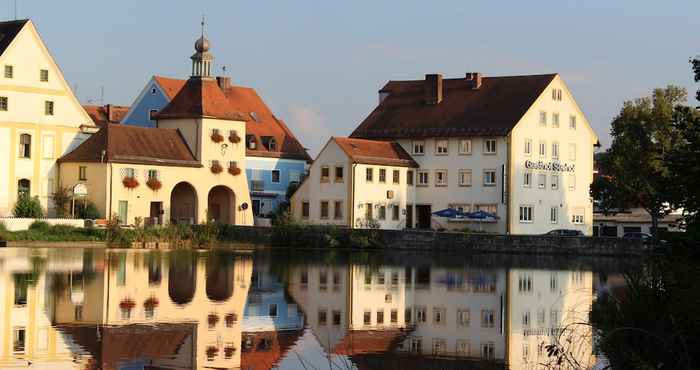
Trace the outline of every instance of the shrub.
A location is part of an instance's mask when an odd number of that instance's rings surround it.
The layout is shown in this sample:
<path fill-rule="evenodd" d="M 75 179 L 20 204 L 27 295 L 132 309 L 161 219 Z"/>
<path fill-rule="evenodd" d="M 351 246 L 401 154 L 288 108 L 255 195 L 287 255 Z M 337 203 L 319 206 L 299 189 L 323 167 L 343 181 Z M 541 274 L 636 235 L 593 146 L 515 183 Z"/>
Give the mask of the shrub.
<path fill-rule="evenodd" d="M 15 217 L 26 218 L 41 218 L 43 214 L 42 208 L 38 197 L 31 197 L 25 194 L 22 194 L 17 201 L 14 208 L 13 213 Z"/>
<path fill-rule="evenodd" d="M 67 216 L 67 209 L 71 202 L 72 197 L 70 188 L 66 187 L 61 187 L 55 191 L 51 198 L 52 198 L 56 214 L 57 217 L 61 218 Z"/>
<path fill-rule="evenodd" d="M 96 205 L 90 201 L 85 202 L 76 202 L 75 207 L 75 213 L 78 218 L 84 219 L 88 219 L 92 220 L 100 218 L 100 215 Z"/>
<path fill-rule="evenodd" d="M 35 221 L 29 226 L 29 230 L 37 232 L 44 233 L 50 230 L 51 226 L 46 222 L 42 221 Z"/>

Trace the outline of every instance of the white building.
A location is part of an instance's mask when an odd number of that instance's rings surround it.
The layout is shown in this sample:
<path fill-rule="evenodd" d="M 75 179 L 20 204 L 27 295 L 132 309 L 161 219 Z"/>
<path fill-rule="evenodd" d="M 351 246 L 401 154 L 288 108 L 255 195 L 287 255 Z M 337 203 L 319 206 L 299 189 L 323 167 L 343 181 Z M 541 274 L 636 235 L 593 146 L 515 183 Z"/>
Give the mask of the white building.
<path fill-rule="evenodd" d="M 592 203 L 589 196 L 589 185 L 592 181 L 594 147 L 599 140 L 559 74 L 495 77 L 483 77 L 477 73 L 468 73 L 465 78 L 443 79 L 441 75 L 426 75 L 426 80 L 408 81 L 389 81 L 379 92 L 379 104 L 351 135 L 351 139 L 333 138 L 331 144 L 343 141 L 359 146 L 357 155 L 338 149 L 338 145 L 326 145 L 311 168 L 310 175 L 292 200 L 294 215 L 311 223 L 330 223 L 364 228 L 372 218 L 383 228 L 481 229 L 494 232 L 518 234 L 539 234 L 554 229 L 579 229 L 589 236 L 592 232 Z M 432 213 L 447 208 L 455 208 L 465 212 L 484 211 L 496 215 L 496 220 L 489 223 L 432 217 Z M 352 205 L 344 215 L 330 216 L 328 208 L 337 197 Z M 352 177 L 350 182 L 342 181 L 338 187 L 329 171 L 342 164 Z M 370 166 L 381 172 L 381 165 L 386 171 L 382 182 L 378 174 L 361 176 Z M 382 205 L 399 208 L 385 211 L 385 219 L 381 219 Z M 404 164 L 386 163 L 386 159 L 401 159 Z M 392 175 L 395 170 L 399 171 L 397 183 Z M 375 208 L 367 211 L 368 203 Z M 398 212 L 398 220 L 391 218 Z"/>

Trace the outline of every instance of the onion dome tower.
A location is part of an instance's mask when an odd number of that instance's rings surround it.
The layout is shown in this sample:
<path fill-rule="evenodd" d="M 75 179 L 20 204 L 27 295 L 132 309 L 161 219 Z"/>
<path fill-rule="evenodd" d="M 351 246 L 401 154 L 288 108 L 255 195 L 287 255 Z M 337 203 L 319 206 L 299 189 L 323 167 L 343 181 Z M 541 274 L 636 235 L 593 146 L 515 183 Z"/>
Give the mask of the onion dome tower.
<path fill-rule="evenodd" d="M 214 59 L 214 56 L 208 52 L 210 48 L 210 43 L 205 37 L 205 23 L 203 18 L 201 23 L 202 27 L 202 33 L 200 38 L 196 41 L 194 46 L 196 52 L 191 56 L 192 64 L 192 78 L 211 79 L 211 65 Z"/>

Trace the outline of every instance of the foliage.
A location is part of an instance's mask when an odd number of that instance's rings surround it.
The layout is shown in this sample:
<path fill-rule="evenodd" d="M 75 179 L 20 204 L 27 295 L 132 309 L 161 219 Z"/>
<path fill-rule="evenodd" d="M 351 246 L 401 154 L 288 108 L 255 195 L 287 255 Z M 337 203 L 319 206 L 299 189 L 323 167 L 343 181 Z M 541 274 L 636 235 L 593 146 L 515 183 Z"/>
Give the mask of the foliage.
<path fill-rule="evenodd" d="M 231 166 L 228 170 L 229 174 L 236 176 L 241 174 L 241 169 L 238 167 Z"/>
<path fill-rule="evenodd" d="M 236 144 L 240 142 L 241 140 L 240 136 L 238 135 L 236 131 L 232 131 L 229 136 L 229 141 L 234 144 Z"/>
<path fill-rule="evenodd" d="M 61 218 L 65 217 L 69 214 L 68 209 L 71 203 L 72 195 L 71 189 L 67 187 L 59 187 L 54 193 L 51 197 L 54 205 L 55 212 L 57 217 Z"/>
<path fill-rule="evenodd" d="M 0 239 L 19 241 L 44 241 L 55 242 L 78 241 L 102 241 L 105 237 L 105 231 L 92 228 L 78 228 L 67 225 L 51 225 L 42 221 L 34 221 L 26 231 L 8 232 L 5 238 L 1 237 L 2 231 L 0 229 Z"/>
<path fill-rule="evenodd" d="M 125 177 L 122 179 L 122 183 L 124 187 L 129 189 L 133 189 L 139 186 L 139 181 L 134 177 Z"/>
<path fill-rule="evenodd" d="M 38 197 L 31 197 L 26 194 L 22 194 L 18 199 L 13 210 L 14 217 L 27 218 L 41 218 L 43 215 L 43 211 Z"/>
<path fill-rule="evenodd" d="M 696 82 L 700 82 L 700 57 L 696 57 L 696 58 L 690 60 L 690 61 L 694 75 L 694 81 Z M 696 98 L 699 102 L 700 100 L 700 91 L 699 89 L 696 93 Z"/>
<path fill-rule="evenodd" d="M 213 132 L 211 136 L 211 140 L 216 143 L 221 143 L 224 139 L 224 137 L 219 133 L 217 132 Z"/>
<path fill-rule="evenodd" d="M 76 201 L 75 206 L 75 214 L 78 218 L 83 219 L 95 220 L 100 218 L 100 214 L 98 210 L 96 205 L 91 201 Z"/>
<path fill-rule="evenodd" d="M 665 160 L 668 164 L 674 191 L 669 191 L 673 205 L 683 209 L 685 213 L 684 218 L 688 231 L 700 237 L 700 112 L 692 108 L 686 107 L 678 107 L 674 113 L 674 129 L 679 132 L 676 144 L 665 155 Z"/>
<path fill-rule="evenodd" d="M 212 173 L 217 174 L 221 173 L 223 171 L 223 167 L 217 162 L 215 162 L 211 165 L 210 169 Z"/>
<path fill-rule="evenodd" d="M 291 202 L 291 199 L 294 194 L 298 189 L 300 187 L 300 183 L 295 181 L 293 181 L 288 184 L 285 195 L 287 202 Z"/>
<path fill-rule="evenodd" d="M 156 191 L 160 190 L 162 188 L 162 184 L 161 181 L 154 177 L 149 177 L 149 178 L 146 183 L 146 184 L 151 190 Z"/>

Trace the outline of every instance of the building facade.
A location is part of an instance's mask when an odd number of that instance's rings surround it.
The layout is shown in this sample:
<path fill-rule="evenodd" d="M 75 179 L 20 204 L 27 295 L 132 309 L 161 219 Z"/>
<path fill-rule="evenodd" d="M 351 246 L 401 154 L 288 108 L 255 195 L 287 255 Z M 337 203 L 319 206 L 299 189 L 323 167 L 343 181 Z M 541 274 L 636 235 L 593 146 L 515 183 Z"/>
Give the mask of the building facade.
<path fill-rule="evenodd" d="M 588 192 L 593 173 L 593 153 L 597 138 L 569 90 L 558 74 L 525 76 L 483 77 L 477 73 L 468 73 L 465 78 L 443 79 L 441 75 L 427 75 L 425 80 L 411 81 L 390 81 L 379 92 L 380 103 L 351 135 L 351 139 L 363 139 L 382 146 L 391 141 L 401 147 L 417 167 L 406 173 L 407 179 L 396 184 L 401 187 L 390 194 L 405 194 L 404 203 L 398 202 L 400 223 L 379 223 L 382 228 L 400 229 L 413 227 L 456 230 L 465 229 L 517 234 L 532 234 L 545 233 L 553 229 L 577 229 L 589 236 L 592 232 L 592 204 Z M 337 189 L 328 186 L 294 196 L 297 216 L 301 215 L 302 198 L 309 197 L 309 204 L 320 203 L 323 198 L 337 197 Z M 435 217 L 432 213 L 449 208 L 466 213 L 483 211 L 493 216 L 486 220 Z M 369 174 L 366 181 L 356 180 L 363 186 L 347 188 L 347 199 L 361 197 L 372 189 L 384 191 L 381 186 L 375 187 Z M 364 212 L 364 220 L 345 224 L 360 227 L 378 216 L 373 212 Z M 334 158 L 327 146 L 317 157 L 324 163 Z M 382 153 L 362 156 L 365 162 L 381 159 Z M 336 223 L 311 217 L 308 223 Z M 378 204 L 393 202 L 385 196 Z"/>
<path fill-rule="evenodd" d="M 57 159 L 77 146 L 95 130 L 95 125 L 78 102 L 32 22 L 28 20 L 0 22 L 0 65 L 3 70 L 0 87 L 0 216 L 10 216 L 19 195 L 24 194 L 39 198 L 44 209 L 49 215 L 53 214 L 52 196 L 58 185 Z"/>

